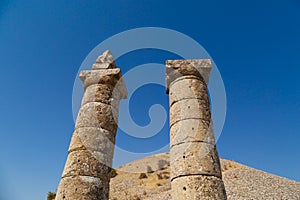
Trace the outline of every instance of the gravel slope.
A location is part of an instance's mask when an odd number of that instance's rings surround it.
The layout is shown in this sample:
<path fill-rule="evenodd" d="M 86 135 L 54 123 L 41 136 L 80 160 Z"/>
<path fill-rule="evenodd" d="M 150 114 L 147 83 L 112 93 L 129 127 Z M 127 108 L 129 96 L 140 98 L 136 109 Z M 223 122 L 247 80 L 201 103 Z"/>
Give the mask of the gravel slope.
<path fill-rule="evenodd" d="M 112 200 L 170 200 L 171 198 L 169 193 L 170 189 L 170 185 L 169 178 L 170 174 L 169 169 L 169 153 L 165 153 L 148 157 L 125 165 L 117 169 L 118 175 L 111 179 L 110 198 Z M 298 182 L 270 174 L 232 161 L 221 159 L 223 178 L 229 200 L 238 200 L 242 199 L 249 200 L 257 199 L 262 200 L 266 199 L 275 200 L 300 200 L 300 183 Z"/>

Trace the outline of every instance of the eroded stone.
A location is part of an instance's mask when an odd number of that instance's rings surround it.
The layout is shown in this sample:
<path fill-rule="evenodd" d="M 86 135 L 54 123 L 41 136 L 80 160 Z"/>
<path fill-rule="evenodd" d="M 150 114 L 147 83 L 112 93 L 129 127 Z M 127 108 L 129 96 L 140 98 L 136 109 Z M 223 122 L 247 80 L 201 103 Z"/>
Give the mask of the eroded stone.
<path fill-rule="evenodd" d="M 77 118 L 75 127 L 77 128 L 86 127 L 97 127 L 102 128 L 111 132 L 116 132 L 118 119 L 118 112 L 110 105 L 98 102 L 91 102 L 86 104 L 81 107 Z"/>
<path fill-rule="evenodd" d="M 213 127 L 210 122 L 208 125 L 207 121 L 204 121 L 200 119 L 185 119 L 187 120 L 182 120 L 174 124 L 170 129 L 170 147 L 183 143 L 190 142 L 204 142 L 212 144 L 215 144 L 215 139 L 213 129 Z"/>
<path fill-rule="evenodd" d="M 169 92 L 169 88 L 170 84 L 171 83 L 177 79 L 182 77 L 185 76 L 192 75 L 204 80 L 205 83 L 208 84 L 209 77 L 212 66 L 211 60 L 209 59 L 200 59 L 196 60 L 167 60 L 166 63 L 166 87 L 167 93 Z"/>
<path fill-rule="evenodd" d="M 103 54 L 98 57 L 95 64 L 92 67 L 92 69 L 96 70 L 99 69 L 105 69 L 116 68 L 116 64 L 114 58 L 114 57 L 110 51 L 108 50 L 106 50 Z"/>
<path fill-rule="evenodd" d="M 95 127 L 84 127 L 82 128 L 78 128 L 74 131 L 70 145 L 69 150 L 69 152 L 76 150 L 85 150 L 98 151 L 103 153 L 107 153 L 108 155 L 112 156 L 115 142 L 115 133 L 110 132 L 104 129 L 99 128 Z"/>
<path fill-rule="evenodd" d="M 99 179 L 101 178 L 82 176 L 78 176 L 74 177 L 66 177 L 62 179 L 61 179 L 56 196 L 56 200 L 100 200 L 98 199 L 104 200 L 108 200 L 109 188 L 109 182 L 105 180 Z"/>
<path fill-rule="evenodd" d="M 191 142 L 189 143 L 185 143 L 177 145 L 172 147 L 170 153 L 171 175 L 171 180 L 177 177 L 188 175 L 202 175 L 215 176 L 221 178 L 220 161 L 216 149 L 215 145 L 205 143 L 201 142 Z"/>
<path fill-rule="evenodd" d="M 83 105 L 90 102 L 99 102 L 111 105 L 116 109 L 120 108 L 119 107 L 120 97 L 120 93 L 118 90 L 118 89 L 111 85 L 107 84 L 95 84 L 88 86 L 85 91 L 82 101 L 82 105 Z"/>
<path fill-rule="evenodd" d="M 114 86 L 119 80 L 121 77 L 121 70 L 118 68 L 114 68 L 116 69 L 98 70 L 82 70 L 79 75 L 79 76 L 83 83 L 84 89 L 91 85 L 96 84 L 109 84 Z"/>
<path fill-rule="evenodd" d="M 109 190 L 109 181 L 111 169 L 118 118 L 119 99 L 127 98 L 127 91 L 123 80 L 121 76 L 121 70 L 117 68 L 112 54 L 108 51 L 99 56 L 92 70 L 85 70 L 81 71 L 79 76 L 83 83 L 85 92 L 76 122 L 75 128 L 69 149 L 69 153 L 57 193 L 56 200 L 108 200 Z"/>
<path fill-rule="evenodd" d="M 173 124 L 182 120 L 189 119 L 200 119 L 205 120 L 209 122 L 211 118 L 211 114 L 209 106 L 209 102 L 208 98 L 206 99 L 185 99 L 177 102 L 173 104 L 170 108 L 170 126 L 174 125 Z"/>
<path fill-rule="evenodd" d="M 69 153 L 65 166 L 62 177 L 81 176 L 89 176 L 96 177 L 100 178 L 104 180 L 109 180 L 110 176 L 111 167 L 112 161 L 112 156 L 107 154 L 95 151 L 87 150 L 78 150 Z"/>
<path fill-rule="evenodd" d="M 208 96 L 207 86 L 212 65 L 210 59 L 204 59 L 200 60 L 175 60 L 167 61 L 166 66 L 166 87 L 167 91 L 170 95 L 170 147 L 171 180 L 172 186 L 172 199 L 178 200 L 195 199 L 226 199 L 225 189 L 222 180 L 219 158 L 216 150 L 211 117 L 209 97 Z"/>
<path fill-rule="evenodd" d="M 185 176 L 174 179 L 171 183 L 172 190 L 171 192 L 172 200 L 225 200 L 227 199 L 224 185 L 221 178 L 210 176 L 192 175 L 194 176 Z"/>
<path fill-rule="evenodd" d="M 187 76 L 185 76 L 175 81 L 170 85 L 170 89 L 169 96 L 170 105 L 172 105 L 176 102 L 185 99 L 191 99 L 196 98 L 201 100 L 201 99 L 206 101 L 209 100 L 208 95 L 207 87 L 205 83 L 203 81 L 196 78 L 192 76 L 193 77 Z"/>

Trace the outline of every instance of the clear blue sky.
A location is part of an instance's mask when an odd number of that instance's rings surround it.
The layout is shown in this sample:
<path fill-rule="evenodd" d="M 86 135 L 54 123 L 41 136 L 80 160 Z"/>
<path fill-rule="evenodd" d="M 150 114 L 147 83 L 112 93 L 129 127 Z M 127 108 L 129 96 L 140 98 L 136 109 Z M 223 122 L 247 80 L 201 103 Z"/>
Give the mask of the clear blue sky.
<path fill-rule="evenodd" d="M 222 75 L 227 93 L 227 116 L 225 126 L 217 145 L 221 157 L 234 160 L 256 168 L 295 180 L 300 181 L 300 83 L 299 79 L 300 69 L 300 0 L 272 1 L 253 0 L 249 1 L 234 0 L 230 1 L 175 1 L 171 0 L 157 1 L 130 0 L 126 1 L 74 0 L 65 1 L 35 0 L 0 0 L 0 123 L 1 127 L 0 152 L 0 200 L 44 200 L 48 191 L 55 191 L 60 178 L 67 154 L 67 150 L 74 125 L 72 114 L 72 92 L 74 80 L 81 63 L 90 51 L 98 44 L 107 38 L 127 29 L 150 26 L 170 28 L 188 35 L 204 46 L 216 63 Z M 150 104 L 157 103 L 167 106 L 168 99 L 162 86 L 150 85 L 141 88 L 137 91 L 132 101 L 144 101 L 144 105 L 132 106 L 132 117 L 141 125 L 149 123 L 147 112 Z M 131 53 L 120 58 L 117 62 L 124 72 L 139 64 L 150 62 L 158 62 L 164 64 L 164 60 L 175 56 L 158 50 L 145 50 Z M 169 142 L 167 125 L 152 145 L 139 145 L 125 135 L 118 135 L 118 145 L 142 152 Z M 149 95 L 150 90 L 156 95 Z"/>

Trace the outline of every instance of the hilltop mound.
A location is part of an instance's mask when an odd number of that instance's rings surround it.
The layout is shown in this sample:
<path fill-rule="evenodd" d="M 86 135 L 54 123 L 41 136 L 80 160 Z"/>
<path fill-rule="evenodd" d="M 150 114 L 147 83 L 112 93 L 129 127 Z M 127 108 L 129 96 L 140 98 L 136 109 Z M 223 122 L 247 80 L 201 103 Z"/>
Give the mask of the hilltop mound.
<path fill-rule="evenodd" d="M 110 200 L 171 200 L 170 191 L 171 188 L 169 179 L 170 175 L 169 154 L 167 153 L 150 156 L 130 163 L 116 169 L 118 175 L 111 179 L 110 196 Z M 246 199 L 277 199 L 300 200 L 300 183 L 281 177 L 264 172 L 229 160 L 221 159 L 221 162 L 223 178 L 227 194 L 229 200 Z"/>

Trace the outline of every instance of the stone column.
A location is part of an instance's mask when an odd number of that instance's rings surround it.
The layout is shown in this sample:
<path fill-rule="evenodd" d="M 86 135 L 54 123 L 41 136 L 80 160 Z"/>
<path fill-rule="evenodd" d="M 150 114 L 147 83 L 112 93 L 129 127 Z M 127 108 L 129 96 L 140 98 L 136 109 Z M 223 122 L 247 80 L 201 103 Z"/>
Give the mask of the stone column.
<path fill-rule="evenodd" d="M 222 179 L 220 163 L 216 148 L 211 117 L 209 98 L 207 88 L 211 66 L 211 61 L 207 59 L 201 60 L 168 60 L 166 63 L 166 75 L 167 93 L 169 93 L 170 117 L 170 149 L 172 200 L 180 200 L 213 199 L 222 200 L 227 199 L 224 185 Z"/>
<path fill-rule="evenodd" d="M 121 70 L 116 67 L 114 59 L 110 52 L 106 51 L 103 55 L 99 56 L 96 62 L 92 67 L 92 70 L 87 70 L 81 71 L 80 76 L 85 92 L 82 100 L 82 104 L 78 114 L 74 131 L 68 152 L 68 156 L 59 186 L 57 191 L 56 200 L 107 200 L 109 195 L 109 185 L 111 168 L 117 127 L 119 103 L 121 99 L 127 98 L 127 92 L 121 76 Z"/>

